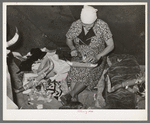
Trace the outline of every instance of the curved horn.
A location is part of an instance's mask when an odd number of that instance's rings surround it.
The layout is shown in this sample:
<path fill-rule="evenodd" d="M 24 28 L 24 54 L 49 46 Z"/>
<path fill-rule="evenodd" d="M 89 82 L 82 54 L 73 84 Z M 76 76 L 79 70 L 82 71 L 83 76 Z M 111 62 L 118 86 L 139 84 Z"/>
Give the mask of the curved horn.
<path fill-rule="evenodd" d="M 13 38 L 7 42 L 7 47 L 9 47 L 16 43 L 18 41 L 19 37 L 18 30 L 16 26 L 16 32 Z"/>

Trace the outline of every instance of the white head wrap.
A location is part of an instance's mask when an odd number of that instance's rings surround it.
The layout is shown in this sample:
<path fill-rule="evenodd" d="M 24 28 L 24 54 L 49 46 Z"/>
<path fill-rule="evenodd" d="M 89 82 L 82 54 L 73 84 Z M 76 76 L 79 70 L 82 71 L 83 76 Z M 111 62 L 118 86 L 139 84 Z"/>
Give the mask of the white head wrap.
<path fill-rule="evenodd" d="M 97 18 L 97 13 L 96 13 L 98 10 L 90 6 L 86 5 L 85 5 L 82 10 L 81 13 L 80 17 L 82 22 L 86 24 L 92 24 Z"/>

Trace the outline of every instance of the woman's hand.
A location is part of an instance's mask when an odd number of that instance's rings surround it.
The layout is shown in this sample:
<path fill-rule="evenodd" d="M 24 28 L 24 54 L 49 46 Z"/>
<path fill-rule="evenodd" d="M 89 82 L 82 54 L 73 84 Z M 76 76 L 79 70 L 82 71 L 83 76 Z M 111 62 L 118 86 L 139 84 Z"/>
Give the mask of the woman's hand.
<path fill-rule="evenodd" d="M 75 48 L 73 43 L 72 40 L 72 39 L 67 38 L 67 42 L 66 42 L 69 47 L 71 50 L 71 54 L 72 58 L 73 56 L 77 56 L 78 54 L 76 48 Z"/>
<path fill-rule="evenodd" d="M 78 55 L 77 50 L 72 50 L 71 53 L 72 58 L 73 56 L 77 56 Z"/>
<path fill-rule="evenodd" d="M 96 57 L 97 61 L 101 59 L 100 58 L 103 56 L 100 54 L 96 55 Z"/>

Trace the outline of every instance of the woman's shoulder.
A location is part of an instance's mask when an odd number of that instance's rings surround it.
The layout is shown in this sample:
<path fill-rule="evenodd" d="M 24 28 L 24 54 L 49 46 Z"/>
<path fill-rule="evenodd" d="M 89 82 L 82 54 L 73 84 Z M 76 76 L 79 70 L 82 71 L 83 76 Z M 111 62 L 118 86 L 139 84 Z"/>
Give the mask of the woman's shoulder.
<path fill-rule="evenodd" d="M 97 24 L 102 25 L 106 25 L 107 23 L 101 19 L 97 19 Z"/>
<path fill-rule="evenodd" d="M 81 20 L 79 19 L 75 21 L 71 24 L 75 26 L 76 25 L 77 25 L 81 24 Z"/>

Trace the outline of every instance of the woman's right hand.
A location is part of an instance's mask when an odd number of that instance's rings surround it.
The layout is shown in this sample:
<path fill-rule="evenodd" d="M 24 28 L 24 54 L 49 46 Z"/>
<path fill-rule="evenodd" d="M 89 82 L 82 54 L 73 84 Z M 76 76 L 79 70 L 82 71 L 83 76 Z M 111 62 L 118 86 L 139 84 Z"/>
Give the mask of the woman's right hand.
<path fill-rule="evenodd" d="M 78 55 L 77 50 L 72 50 L 71 53 L 72 58 L 73 56 L 77 56 Z"/>

